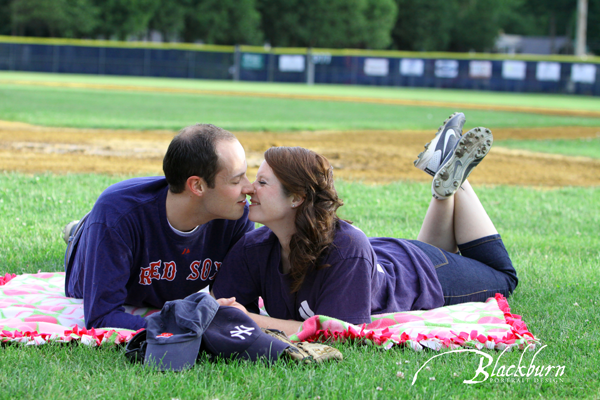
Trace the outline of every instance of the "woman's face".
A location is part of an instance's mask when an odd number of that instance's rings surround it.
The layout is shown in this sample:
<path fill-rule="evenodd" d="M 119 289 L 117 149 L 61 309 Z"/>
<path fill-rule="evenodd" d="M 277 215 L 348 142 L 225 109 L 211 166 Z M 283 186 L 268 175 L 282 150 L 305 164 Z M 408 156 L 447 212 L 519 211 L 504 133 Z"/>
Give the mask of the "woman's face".
<path fill-rule="evenodd" d="M 268 226 L 289 220 L 293 223 L 296 209 L 292 207 L 293 202 L 293 196 L 286 196 L 282 185 L 267 162 L 263 161 L 257 173 L 257 177 L 253 184 L 254 192 L 251 196 L 251 201 L 249 213 L 249 220 Z"/>

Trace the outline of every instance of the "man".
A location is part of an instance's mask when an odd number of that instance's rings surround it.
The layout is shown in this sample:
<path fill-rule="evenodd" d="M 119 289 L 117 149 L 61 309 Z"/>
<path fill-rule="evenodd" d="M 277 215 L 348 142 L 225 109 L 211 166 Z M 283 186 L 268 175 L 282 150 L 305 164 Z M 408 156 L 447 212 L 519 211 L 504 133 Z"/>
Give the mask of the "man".
<path fill-rule="evenodd" d="M 244 149 L 233 134 L 213 125 L 199 124 L 183 129 L 172 141 L 163 160 L 164 177 L 134 178 L 112 185 L 101 194 L 90 213 L 78 223 L 66 225 L 65 238 L 68 242 L 65 264 L 65 295 L 83 299 L 86 327 L 105 327 L 137 329 L 147 326 L 145 319 L 125 312 L 124 305 L 161 308 L 166 301 L 183 298 L 204 288 L 212 283 L 228 250 L 247 232 L 254 229 L 254 223 L 248 221 L 248 207 L 245 196 L 254 191 L 246 175 L 247 166 Z"/>

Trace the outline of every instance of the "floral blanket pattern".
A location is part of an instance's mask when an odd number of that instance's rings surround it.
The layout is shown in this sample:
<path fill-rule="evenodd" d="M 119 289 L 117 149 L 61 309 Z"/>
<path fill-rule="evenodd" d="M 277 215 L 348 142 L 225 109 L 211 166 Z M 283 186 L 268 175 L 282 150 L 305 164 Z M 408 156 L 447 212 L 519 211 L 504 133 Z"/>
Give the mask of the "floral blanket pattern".
<path fill-rule="evenodd" d="M 506 298 L 498 294 L 484 303 L 468 303 L 429 310 L 402 312 L 373 316 L 371 324 L 358 326 L 324 316 L 315 316 L 305 321 L 297 334 L 290 338 L 296 341 L 354 340 L 387 349 L 395 345 L 406 346 L 418 351 L 425 347 L 433 349 L 469 347 L 503 350 L 507 347 L 523 349 L 529 344 L 540 342 L 528 330 L 520 316 L 511 314 Z M 131 330 L 108 328 L 85 329 L 82 300 L 64 297 L 64 272 L 45 273 L 0 276 L 0 343 L 13 342 L 31 345 L 38 345 L 50 342 L 66 342 L 77 341 L 92 346 L 125 343 L 136 333 Z M 136 315 L 146 316 L 158 310 L 153 309 L 126 307 L 126 311 Z"/>
<path fill-rule="evenodd" d="M 65 297 L 64 292 L 64 273 L 41 273 L 35 274 L 25 274 L 17 276 L 13 274 L 7 274 L 0 278 L 0 342 L 14 342 L 32 345 L 44 344 L 48 342 L 63 342 L 80 341 L 85 344 L 96 346 L 108 343 L 117 344 L 127 342 L 136 332 L 131 330 L 106 328 L 102 329 L 86 329 L 84 323 L 83 300 Z M 152 310 L 139 308 L 126 307 L 127 311 L 133 314 L 145 316 Z"/>
<path fill-rule="evenodd" d="M 536 346 L 540 340 L 530 333 L 519 315 L 511 314 L 508 302 L 501 294 L 496 294 L 495 298 L 490 298 L 484 303 L 473 302 L 441 307 L 430 310 L 411 311 L 377 315 L 372 315 L 372 323 L 356 326 L 336 319 L 323 316 L 314 316 L 304 322 L 299 332 L 290 338 L 295 341 L 358 340 L 370 344 L 388 349 L 395 345 L 406 346 L 418 352 L 425 347 L 438 351 L 443 348 L 456 349 L 463 347 L 481 349 L 485 348 L 500 350 L 516 348 L 523 350 L 530 344 Z"/>

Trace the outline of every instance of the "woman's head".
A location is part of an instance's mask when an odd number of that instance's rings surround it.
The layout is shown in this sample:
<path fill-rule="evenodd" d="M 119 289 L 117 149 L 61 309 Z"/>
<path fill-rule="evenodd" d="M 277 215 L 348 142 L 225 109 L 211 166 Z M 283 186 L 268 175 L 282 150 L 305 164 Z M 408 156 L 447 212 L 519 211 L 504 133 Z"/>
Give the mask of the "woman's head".
<path fill-rule="evenodd" d="M 336 210 L 344 204 L 339 198 L 334 186 L 333 175 L 333 168 L 325 157 L 307 149 L 299 147 L 272 147 L 264 153 L 267 168 L 260 167 L 268 172 L 272 171 L 281 186 L 279 203 L 284 206 L 281 212 L 290 211 L 294 213 L 293 221 L 295 230 L 290 242 L 290 262 L 292 266 L 292 277 L 295 283 L 291 289 L 296 292 L 303 282 L 306 272 L 313 268 L 325 267 L 317 264 L 318 259 L 327 249 L 333 240 L 338 220 Z M 260 210 L 264 218 L 270 211 L 274 215 L 280 210 L 266 207 Z M 259 178 L 254 184 L 258 192 L 261 184 L 259 171 Z M 257 200 L 262 201 L 260 195 Z"/>

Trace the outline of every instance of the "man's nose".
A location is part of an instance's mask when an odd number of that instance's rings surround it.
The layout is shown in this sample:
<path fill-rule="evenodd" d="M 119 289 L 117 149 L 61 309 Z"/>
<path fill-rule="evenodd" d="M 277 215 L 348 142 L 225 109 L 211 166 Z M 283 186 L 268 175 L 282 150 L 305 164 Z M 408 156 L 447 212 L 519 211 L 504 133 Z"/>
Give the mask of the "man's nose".
<path fill-rule="evenodd" d="M 254 191 L 254 187 L 247 177 L 246 176 L 242 192 L 245 194 L 252 194 Z"/>

